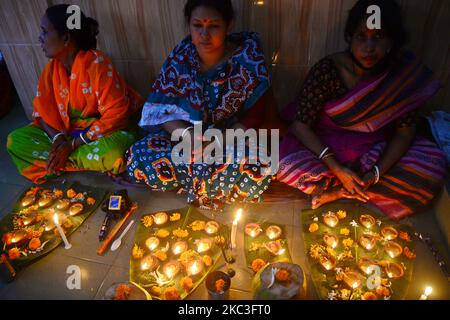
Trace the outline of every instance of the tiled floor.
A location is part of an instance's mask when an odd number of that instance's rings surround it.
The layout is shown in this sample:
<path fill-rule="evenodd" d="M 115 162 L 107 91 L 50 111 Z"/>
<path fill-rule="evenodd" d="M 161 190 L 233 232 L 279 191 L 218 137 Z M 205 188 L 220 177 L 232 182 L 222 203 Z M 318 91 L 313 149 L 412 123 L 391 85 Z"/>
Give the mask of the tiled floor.
<path fill-rule="evenodd" d="M 68 252 L 61 247 L 22 271 L 12 283 L 0 283 L 0 299 L 102 299 L 106 290 L 114 283 L 128 280 L 129 260 L 136 223 L 125 239 L 120 249 L 113 253 L 109 251 L 103 256 L 97 256 L 96 251 L 99 244 L 97 236 L 104 217 L 99 209 L 80 228 L 70 239 L 73 246 Z M 5 150 L 6 136 L 12 130 L 28 123 L 21 109 L 17 107 L 5 118 L 0 120 L 0 218 L 9 212 L 13 203 L 24 189 L 31 184 L 18 174 Z M 302 266 L 308 273 L 305 251 L 300 230 L 301 222 L 301 210 L 306 207 L 303 201 L 290 201 L 286 202 L 265 204 L 250 206 L 248 219 L 263 217 L 267 220 L 286 225 L 288 242 L 294 262 Z M 427 284 L 434 287 L 432 299 L 450 299 L 450 286 L 427 248 L 420 243 L 415 247 L 419 257 L 416 261 L 413 281 L 408 294 L 408 299 L 417 299 Z M 139 203 L 140 207 L 137 214 L 185 207 L 184 197 L 171 194 L 153 193 L 140 189 L 129 190 L 130 197 Z M 245 266 L 244 252 L 238 250 L 237 264 L 233 265 L 237 273 L 232 282 L 231 299 L 251 299 L 251 273 Z M 448 248 L 435 220 L 434 213 L 431 211 L 408 220 L 421 232 L 428 233 L 449 262 Z M 67 180 L 76 180 L 87 185 L 95 185 L 111 189 L 119 187 L 111 184 L 109 178 L 95 174 L 84 173 L 66 175 Z M 76 266 L 80 268 L 82 277 L 80 290 L 69 290 L 66 285 L 71 274 L 67 273 L 68 266 Z M 207 299 L 207 292 L 202 284 L 190 297 L 190 299 Z M 224 223 L 232 221 L 231 210 L 213 217 Z M 315 294 L 313 289 L 308 291 L 308 298 L 314 298 Z M 239 233 L 238 245 L 243 243 L 243 233 Z M 211 216 L 211 212 L 203 212 L 207 215 Z M 223 262 L 217 265 L 224 268 Z M 308 287 L 313 288 L 309 282 Z"/>

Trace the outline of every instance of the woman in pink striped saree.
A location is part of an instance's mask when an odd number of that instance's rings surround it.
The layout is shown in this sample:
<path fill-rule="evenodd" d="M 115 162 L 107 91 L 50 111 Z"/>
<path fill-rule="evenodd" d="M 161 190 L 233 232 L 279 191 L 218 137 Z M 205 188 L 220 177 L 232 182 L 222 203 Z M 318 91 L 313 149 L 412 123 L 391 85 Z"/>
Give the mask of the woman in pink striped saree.
<path fill-rule="evenodd" d="M 401 22 L 400 8 L 391 0 L 361 0 L 352 8 L 346 27 L 346 35 L 350 48 L 347 52 L 334 54 L 319 61 L 311 70 L 297 100 L 286 109 L 285 118 L 296 119 L 291 128 L 290 133 L 283 141 L 280 152 L 281 162 L 278 176 L 279 180 L 312 196 L 312 208 L 316 209 L 326 203 L 343 198 L 350 198 L 372 203 L 392 219 L 401 219 L 426 206 L 440 190 L 444 180 L 446 166 L 444 154 L 438 148 L 435 143 L 417 135 L 418 109 L 431 99 L 440 88 L 440 83 L 433 79 L 432 73 L 411 54 L 402 50 L 405 36 Z M 377 4 L 382 12 L 382 28 L 371 30 L 367 25 L 367 6 Z"/>

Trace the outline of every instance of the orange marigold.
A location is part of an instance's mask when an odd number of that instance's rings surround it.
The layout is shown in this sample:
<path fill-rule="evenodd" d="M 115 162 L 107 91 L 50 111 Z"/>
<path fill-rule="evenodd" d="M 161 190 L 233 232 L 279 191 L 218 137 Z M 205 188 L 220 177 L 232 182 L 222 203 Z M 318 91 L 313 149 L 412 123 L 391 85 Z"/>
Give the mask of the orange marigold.
<path fill-rule="evenodd" d="M 19 258 L 20 258 L 20 252 L 18 248 L 13 248 L 9 250 L 8 253 L 9 260 L 15 260 Z"/>
<path fill-rule="evenodd" d="M 95 198 L 91 197 L 88 197 L 87 202 L 88 205 L 94 205 L 96 202 Z"/>
<path fill-rule="evenodd" d="M 169 287 L 167 288 L 166 289 L 164 295 L 166 300 L 179 300 L 180 298 L 180 294 L 176 287 Z"/>
<path fill-rule="evenodd" d="M 190 292 L 194 286 L 192 278 L 188 277 L 183 277 L 180 282 L 180 286 L 187 292 Z"/>
<path fill-rule="evenodd" d="M 411 240 L 411 239 L 410 235 L 406 232 L 400 231 L 399 234 L 399 238 L 405 241 L 410 242 Z"/>
<path fill-rule="evenodd" d="M 387 297 L 391 295 L 390 289 L 386 287 L 382 286 L 381 286 L 376 289 L 377 294 L 381 296 L 385 296 Z"/>
<path fill-rule="evenodd" d="M 362 299 L 363 300 L 378 300 L 377 296 L 373 293 L 371 292 L 367 292 L 363 294 Z"/>
<path fill-rule="evenodd" d="M 124 284 L 117 286 L 115 292 L 114 300 L 128 300 L 131 293 L 131 288 L 128 286 Z"/>
<path fill-rule="evenodd" d="M 208 255 L 206 255 L 202 257 L 202 259 L 206 267 L 210 267 L 211 266 L 213 262 L 212 258 Z"/>
<path fill-rule="evenodd" d="M 278 282 L 288 282 L 290 279 L 290 275 L 291 277 L 290 271 L 286 269 L 281 269 L 276 273 L 275 277 Z"/>
<path fill-rule="evenodd" d="M 32 239 L 31 239 L 28 246 L 31 251 L 35 251 L 40 248 L 41 244 L 41 242 L 39 238 L 34 238 Z"/>
<path fill-rule="evenodd" d="M 216 292 L 220 293 L 223 292 L 224 292 L 225 282 L 223 279 L 220 279 L 215 282 L 215 288 Z"/>
<path fill-rule="evenodd" d="M 252 269 L 255 273 L 260 272 L 258 271 L 262 268 L 266 265 L 266 262 L 264 260 L 260 259 L 254 259 L 251 265 Z"/>
<path fill-rule="evenodd" d="M 164 251 L 160 250 L 158 250 L 155 254 L 156 257 L 161 261 L 165 261 L 167 259 L 167 255 Z"/>
<path fill-rule="evenodd" d="M 75 190 L 71 189 L 67 190 L 67 197 L 70 199 L 74 198 L 77 194 Z"/>
<path fill-rule="evenodd" d="M 403 251 L 403 253 L 408 259 L 412 260 L 416 258 L 416 254 L 411 250 L 407 247 L 405 247 Z"/>

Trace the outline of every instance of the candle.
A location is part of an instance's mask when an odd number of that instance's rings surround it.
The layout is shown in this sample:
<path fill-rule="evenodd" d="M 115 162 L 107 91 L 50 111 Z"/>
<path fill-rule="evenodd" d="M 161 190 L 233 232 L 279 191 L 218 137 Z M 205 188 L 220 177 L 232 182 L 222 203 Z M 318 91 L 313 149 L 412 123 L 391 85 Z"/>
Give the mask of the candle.
<path fill-rule="evenodd" d="M 339 220 L 335 213 L 330 211 L 324 217 L 324 223 L 330 227 L 333 228 L 338 224 Z"/>
<path fill-rule="evenodd" d="M 323 239 L 325 243 L 326 244 L 330 247 L 334 249 L 337 247 L 339 241 L 338 238 L 334 235 L 329 234 L 325 234 Z"/>
<path fill-rule="evenodd" d="M 384 248 L 386 252 L 391 258 L 395 258 L 401 255 L 403 251 L 403 248 L 398 244 L 395 242 L 391 241 L 387 243 Z"/>
<path fill-rule="evenodd" d="M 237 229 L 238 223 L 241 218 L 242 214 L 242 209 L 238 209 L 235 219 L 233 222 L 231 234 L 231 249 L 235 249 L 236 247 L 236 243 Z"/>
<path fill-rule="evenodd" d="M 388 263 L 385 267 L 386 275 L 387 273 L 388 278 L 393 279 L 401 278 L 404 274 L 404 270 L 402 266 L 400 264 L 394 263 Z"/>
<path fill-rule="evenodd" d="M 18 245 L 25 241 L 27 237 L 27 232 L 23 230 L 19 230 L 15 232 L 14 232 L 12 236 L 10 244 L 14 245 Z"/>
<path fill-rule="evenodd" d="M 333 256 L 329 255 L 322 255 L 319 260 L 319 262 L 326 271 L 329 271 L 333 269 L 334 268 L 336 264 L 336 260 Z"/>
<path fill-rule="evenodd" d="M 55 213 L 54 216 L 54 223 L 64 243 L 66 251 L 67 250 L 69 250 L 72 246 L 68 241 L 64 232 L 60 224 L 59 223 L 59 218 L 57 213 Z"/>
<path fill-rule="evenodd" d="M 376 221 L 374 217 L 370 215 L 363 215 L 360 217 L 360 221 L 363 226 L 368 229 L 370 229 L 375 225 Z"/>
<path fill-rule="evenodd" d="M 70 216 L 76 216 L 82 213 L 82 212 L 84 208 L 83 204 L 80 203 L 76 203 L 71 206 L 69 210 Z"/>
<path fill-rule="evenodd" d="M 186 267 L 188 275 L 190 276 L 194 276 L 198 274 L 203 271 L 203 265 L 202 261 L 198 260 L 192 260 L 187 263 L 187 267 Z"/>
<path fill-rule="evenodd" d="M 361 282 L 362 284 L 360 277 L 358 273 L 351 271 L 344 273 L 343 280 L 346 285 L 351 289 L 354 290 L 361 286 Z"/>
<path fill-rule="evenodd" d="M 376 244 L 377 240 L 378 239 L 374 236 L 369 234 L 364 234 L 360 237 L 359 241 L 360 245 L 368 251 L 369 251 L 373 250 Z"/>
<path fill-rule="evenodd" d="M 156 237 L 151 237 L 147 239 L 145 243 L 146 245 L 150 251 L 154 251 L 159 245 L 160 244 L 160 240 Z"/>
<path fill-rule="evenodd" d="M 206 233 L 210 235 L 216 234 L 219 230 L 219 224 L 215 221 L 208 221 L 210 222 L 206 223 L 205 228 Z"/>
<path fill-rule="evenodd" d="M 141 262 L 141 269 L 144 271 L 153 270 L 157 263 L 157 259 L 154 256 L 150 255 L 149 255 L 145 257 L 144 257 Z"/>
<path fill-rule="evenodd" d="M 59 199 L 56 206 L 58 210 L 66 210 L 68 209 L 70 205 L 70 201 L 67 199 L 61 199 L 60 201 Z"/>
<path fill-rule="evenodd" d="M 201 253 L 206 252 L 210 250 L 212 246 L 212 240 L 210 239 L 204 238 L 206 239 L 201 239 L 196 241 L 197 245 L 197 249 L 198 253 Z"/>
<path fill-rule="evenodd" d="M 28 226 L 34 223 L 36 219 L 36 215 L 35 214 L 31 214 L 27 216 L 22 219 L 22 222 L 24 226 Z"/>
<path fill-rule="evenodd" d="M 267 237 L 271 240 L 275 240 L 279 238 L 281 236 L 282 232 L 281 228 L 277 226 L 271 226 L 267 228 L 266 233 Z"/>
<path fill-rule="evenodd" d="M 178 255 L 186 251 L 188 247 L 187 243 L 184 241 L 181 241 L 174 243 L 172 247 L 172 251 L 174 255 Z"/>
<path fill-rule="evenodd" d="M 425 289 L 424 294 L 421 295 L 420 300 L 427 300 L 428 298 L 431 294 L 433 290 L 431 286 L 427 286 Z"/>
<path fill-rule="evenodd" d="M 49 207 L 52 203 L 53 202 L 53 198 L 49 197 L 41 197 L 38 202 L 39 207 L 44 208 Z"/>
<path fill-rule="evenodd" d="M 156 225 L 161 225 L 165 224 L 168 220 L 168 215 L 164 212 L 158 212 L 160 213 L 156 213 L 153 217 L 154 221 Z"/>
<path fill-rule="evenodd" d="M 250 223 L 246 225 L 245 230 L 246 234 L 253 238 L 257 237 L 262 231 L 262 230 L 259 224 L 254 223 Z"/>
<path fill-rule="evenodd" d="M 396 239 L 398 235 L 398 233 L 396 229 L 392 227 L 386 227 L 381 230 L 381 234 L 385 240 L 389 241 L 392 240 Z"/>
<path fill-rule="evenodd" d="M 275 241 L 272 241 L 265 244 L 265 248 L 271 253 L 274 255 L 278 256 L 283 254 L 285 251 L 285 250 L 279 242 Z"/>
<path fill-rule="evenodd" d="M 358 263 L 358 267 L 361 268 L 359 269 L 368 275 L 369 275 L 374 272 L 373 271 L 376 266 L 376 263 L 375 263 L 371 260 L 367 258 L 361 258 Z"/>
<path fill-rule="evenodd" d="M 172 279 L 174 277 L 178 274 L 180 270 L 180 266 L 178 262 L 176 261 L 170 261 L 163 266 L 163 271 L 166 276 L 168 279 Z"/>
<path fill-rule="evenodd" d="M 36 201 L 36 197 L 34 196 L 28 196 L 24 197 L 22 201 L 22 205 L 23 207 L 27 207 L 31 205 Z"/>

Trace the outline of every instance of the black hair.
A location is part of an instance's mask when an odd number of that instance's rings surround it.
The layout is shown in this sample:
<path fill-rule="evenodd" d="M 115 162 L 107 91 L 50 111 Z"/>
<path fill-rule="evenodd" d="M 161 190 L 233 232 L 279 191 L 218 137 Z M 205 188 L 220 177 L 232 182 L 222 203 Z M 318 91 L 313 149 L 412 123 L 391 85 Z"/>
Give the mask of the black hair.
<path fill-rule="evenodd" d="M 188 24 L 191 19 L 193 11 L 198 7 L 203 6 L 207 7 L 212 8 L 219 12 L 227 24 L 228 26 L 232 22 L 235 16 L 235 12 L 233 8 L 231 0 L 188 0 L 184 8 L 184 15 Z"/>
<path fill-rule="evenodd" d="M 371 16 L 367 12 L 367 8 L 372 5 L 375 5 L 379 7 L 381 11 L 381 20 L 382 28 L 386 33 L 387 36 L 392 39 L 393 43 L 392 53 L 394 54 L 404 46 L 407 40 L 407 34 L 403 22 L 400 6 L 393 0 L 359 0 L 350 11 L 345 28 L 345 41 L 350 44 L 355 33 L 361 22 L 367 20 Z"/>
<path fill-rule="evenodd" d="M 67 22 L 71 15 L 66 11 L 70 5 L 66 4 L 53 5 L 46 10 L 46 15 L 49 20 L 60 36 L 64 36 L 68 33 L 75 42 L 80 50 L 86 51 L 96 49 L 97 47 L 97 36 L 99 32 L 99 25 L 97 21 L 87 16 L 81 11 L 81 29 L 72 29 L 72 30 L 67 27 Z"/>

